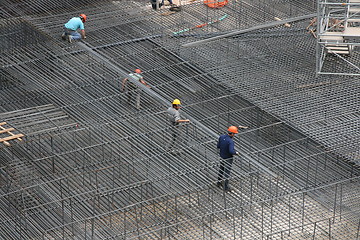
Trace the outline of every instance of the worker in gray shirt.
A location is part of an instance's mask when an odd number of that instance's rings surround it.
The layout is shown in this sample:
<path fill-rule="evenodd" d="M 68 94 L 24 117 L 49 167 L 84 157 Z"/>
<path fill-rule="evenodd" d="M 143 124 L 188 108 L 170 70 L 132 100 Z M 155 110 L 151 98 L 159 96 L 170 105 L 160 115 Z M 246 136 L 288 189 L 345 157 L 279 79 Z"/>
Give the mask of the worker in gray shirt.
<path fill-rule="evenodd" d="M 144 85 L 149 88 L 151 88 L 151 86 L 147 84 L 144 80 L 143 76 L 141 75 L 142 71 L 140 69 L 136 69 L 135 68 L 134 73 L 130 73 L 128 78 L 123 79 L 121 88 L 121 92 L 126 93 L 128 102 L 130 105 L 133 101 L 134 102 L 136 109 L 140 110 L 140 90 L 135 84 L 130 81 L 129 83 L 129 78 L 130 78 L 136 81 L 138 81 Z"/>
<path fill-rule="evenodd" d="M 179 130 L 178 128 L 180 123 L 187 123 L 191 121 L 188 119 L 181 119 L 180 113 L 181 103 L 179 99 L 174 99 L 173 103 L 172 101 L 172 106 L 167 109 L 167 111 L 170 123 L 172 127 L 171 126 L 172 135 L 172 139 L 169 146 L 168 150 L 170 150 L 173 148 L 176 141 L 179 135 Z"/>

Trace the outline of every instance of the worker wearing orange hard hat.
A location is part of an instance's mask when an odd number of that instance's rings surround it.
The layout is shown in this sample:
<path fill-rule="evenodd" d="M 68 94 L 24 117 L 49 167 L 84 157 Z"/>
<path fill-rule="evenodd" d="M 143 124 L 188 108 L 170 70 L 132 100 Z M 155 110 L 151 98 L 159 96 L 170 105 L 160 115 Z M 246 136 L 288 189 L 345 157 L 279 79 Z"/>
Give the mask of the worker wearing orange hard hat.
<path fill-rule="evenodd" d="M 179 127 L 180 123 L 187 123 L 191 121 L 188 119 L 181 119 L 180 109 L 181 107 L 181 103 L 179 99 L 174 99 L 172 102 L 172 106 L 167 109 L 168 117 L 171 126 L 172 138 L 172 139 L 168 148 L 168 150 L 171 150 L 174 146 L 174 145 L 178 138 L 179 134 Z"/>
<path fill-rule="evenodd" d="M 218 177 L 217 186 L 222 188 L 225 192 L 229 192 L 232 190 L 229 186 L 229 181 L 231 169 L 233 161 L 233 156 L 238 154 L 239 153 L 235 151 L 233 138 L 238 132 L 238 127 L 234 126 L 230 126 L 227 130 L 227 134 L 221 135 L 218 140 L 217 147 L 219 149 L 219 153 L 221 158 L 220 167 Z"/>
<path fill-rule="evenodd" d="M 68 40 L 68 41 L 70 44 L 73 40 L 84 39 L 86 38 L 85 32 L 85 28 L 84 23 L 86 22 L 87 18 L 88 17 L 84 14 L 80 14 L 78 17 L 74 17 L 69 20 L 64 26 L 64 31 L 62 35 L 62 39 L 64 40 Z M 80 34 L 78 31 L 76 30 L 80 30 Z"/>
<path fill-rule="evenodd" d="M 133 101 L 135 104 L 135 106 L 139 111 L 140 107 L 140 91 L 138 87 L 132 82 L 126 83 L 130 80 L 128 79 L 131 78 L 131 80 L 138 81 L 144 85 L 149 88 L 151 88 L 144 80 L 143 76 L 141 75 L 142 71 L 139 69 L 135 69 L 134 72 L 129 74 L 129 77 L 123 79 L 122 82 L 121 92 L 124 92 L 127 96 L 128 102 L 130 105 Z"/>

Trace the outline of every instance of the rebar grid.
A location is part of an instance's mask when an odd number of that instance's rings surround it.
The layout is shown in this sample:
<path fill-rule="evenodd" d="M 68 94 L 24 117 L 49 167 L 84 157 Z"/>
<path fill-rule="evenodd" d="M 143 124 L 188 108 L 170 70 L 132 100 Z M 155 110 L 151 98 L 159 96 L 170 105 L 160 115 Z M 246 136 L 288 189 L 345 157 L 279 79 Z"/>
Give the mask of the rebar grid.
<path fill-rule="evenodd" d="M 185 5 L 183 11 L 166 18 L 136 2 L 99 4 L 92 0 L 93 5 L 84 7 L 95 20 L 87 23 L 89 37 L 86 44 L 68 44 L 59 40 L 59 30 L 66 19 L 74 14 L 66 13 L 77 6 L 72 4 L 57 10 L 35 7 L 23 18 L 32 24 L 37 35 L 47 35 L 47 41 L 2 50 L 1 71 L 10 84 L 2 87 L 1 108 L 6 118 L 13 121 L 19 119 L 15 116 L 42 105 L 53 104 L 55 113 L 66 117 L 56 124 L 59 129 L 32 130 L 25 143 L 1 148 L 0 161 L 2 232 L 9 238 L 111 239 L 115 238 L 182 239 L 255 239 L 283 236 L 294 239 L 319 236 L 324 232 L 329 238 L 358 236 L 358 169 L 337 154 L 350 146 L 340 143 L 328 133 L 321 132 L 322 121 L 331 119 L 335 122 L 353 113 L 346 123 L 356 125 L 356 103 L 350 111 L 343 107 L 348 101 L 344 98 L 337 113 L 334 108 L 325 116 L 306 113 L 299 103 L 303 96 L 313 96 L 308 102 L 315 103 L 317 94 L 302 89 L 313 88 L 313 80 L 300 78 L 308 75 L 308 56 L 290 54 L 291 47 L 283 43 L 301 34 L 300 25 L 295 35 L 279 27 L 250 34 L 242 42 L 235 38 L 191 51 L 179 48 L 181 42 L 192 41 L 193 37 L 171 38 L 172 31 L 180 30 L 183 23 L 188 27 L 229 14 L 228 21 L 191 31 L 199 34 L 230 30 L 272 20 L 273 16 L 284 17 L 304 14 L 314 6 L 285 1 L 253 1 L 251 6 L 244 2 L 233 3 L 219 11 L 209 11 L 200 4 Z M 213 135 L 222 133 L 229 124 L 249 125 L 250 129 L 239 134 L 236 143 L 243 155 L 235 160 L 231 182 L 236 190 L 227 195 L 215 186 L 219 160 L 215 149 L 216 141 Z M 177 154 L 166 149 L 170 139 L 164 102 L 159 102 L 158 95 L 170 102 L 173 98 L 180 97 L 184 106 L 183 111 L 197 121 L 182 127 L 182 134 L 177 143 Z M 141 91 L 141 109 L 137 110 L 126 94 L 120 92 L 120 81 L 136 68 L 141 68 L 145 79 L 152 87 L 151 91 Z M 269 42 L 278 43 L 273 32 L 280 35 L 282 45 L 287 46 L 275 64 L 270 63 L 270 57 L 276 53 Z M 306 117 L 311 117 L 310 124 L 316 135 L 327 134 L 322 138 L 329 142 L 317 142 L 302 133 L 306 127 Z M 271 86 L 264 87 L 266 78 L 256 70 L 255 74 L 241 69 L 255 66 L 261 71 L 271 72 Z M 290 66 L 295 61 L 303 65 L 289 69 L 302 73 L 288 79 L 286 72 L 276 64 Z M 288 118 L 300 119 L 300 127 L 288 124 Z M 265 167 L 278 177 L 266 176 L 260 166 Z M 345 221 L 349 222 L 349 232 L 340 231 Z M 239 83 L 239 73 L 234 75 L 230 69 L 239 69 L 243 77 Z M 299 87 L 301 95 L 291 89 L 296 84 L 306 85 Z M 281 72 L 285 85 L 275 81 Z M 247 21 L 240 21 L 239 11 L 246 16 Z M 18 121 L 19 130 L 24 130 L 24 122 Z M 38 119 L 27 116 L 34 126 Z M 325 228 L 324 221 L 334 222 Z M 51 115 L 46 123 L 52 126 Z M 240 90 L 245 81 L 248 87 Z M 263 107 L 267 112 L 260 109 L 253 103 Z M 282 120 L 276 117 L 282 111 Z M 277 105 L 283 102 L 292 106 Z M 338 225 L 334 221 L 342 217 Z M 308 47 L 304 40 L 301 46 Z M 317 113 L 318 107 L 310 110 Z"/>
<path fill-rule="evenodd" d="M 335 204 L 343 199 L 337 196 L 345 182 L 334 185 L 330 185 L 312 190 L 282 195 L 275 198 L 258 201 L 252 201 L 252 199 L 246 199 L 247 203 L 240 206 L 230 198 L 218 205 L 220 202 L 209 204 L 209 200 L 214 200 L 218 197 L 215 189 L 208 189 L 194 193 L 189 193 L 183 196 L 172 198 L 164 196 L 154 201 L 142 201 L 128 208 L 116 210 L 80 221 L 74 221 L 46 232 L 46 237 L 51 237 L 72 236 L 77 225 L 87 226 L 88 231 L 81 234 L 83 238 L 88 234 L 94 238 L 106 236 L 104 239 L 110 239 L 114 237 L 125 237 L 131 239 L 140 237 L 155 238 L 161 238 L 168 237 L 176 239 L 193 239 L 195 235 L 197 239 L 208 239 L 212 237 L 227 238 L 254 239 L 254 236 L 266 237 L 280 233 L 300 239 L 310 235 L 314 237 L 325 233 L 327 236 L 345 238 L 354 238 L 358 233 L 356 229 L 359 218 L 351 216 L 350 212 L 343 215 L 348 217 L 348 223 L 354 222 L 344 231 L 344 223 L 337 214 L 342 211 L 340 207 L 330 215 L 321 205 L 314 204 L 308 195 L 316 195 L 319 190 L 323 190 L 336 197 L 327 199 Z M 314 215 L 309 212 L 303 211 L 303 206 L 309 204 L 318 209 L 319 220 L 309 219 L 307 214 Z M 282 229 L 273 218 L 280 212 L 288 225 Z M 320 226 L 329 221 L 330 225 L 327 229 Z M 299 234 L 297 231 L 300 223 L 304 227 Z M 152 225 L 153 219 L 157 219 L 158 224 Z M 262 184 L 253 184 L 253 190 Z M 236 199 L 244 197 L 241 193 Z M 110 232 L 118 232 L 113 234 Z"/>
<path fill-rule="evenodd" d="M 302 50 L 312 48 L 308 42 L 304 47 L 306 35 L 300 36 L 305 40 L 296 42 L 292 41 L 293 36 L 281 35 L 277 37 L 262 39 L 263 30 L 256 35 L 244 36 L 240 39 L 229 39 L 191 49 L 191 59 L 209 72 L 215 77 L 228 85 L 230 89 L 238 92 L 263 109 L 280 117 L 318 141 L 329 147 L 337 149 L 339 154 L 350 157 L 354 162 L 358 162 L 357 146 L 355 142 L 359 141 L 358 127 L 359 123 L 359 95 L 357 89 L 359 84 L 357 78 L 346 76 L 315 76 L 313 71 L 314 61 L 310 59 L 312 55 L 304 55 Z M 337 147 L 339 133 L 348 148 L 341 149 Z M 276 50 L 272 48 L 278 43 L 285 48 Z M 214 50 L 210 52 L 205 51 L 209 47 Z M 281 33 L 285 30 L 273 30 Z M 294 53 L 293 49 L 302 49 Z M 294 47 L 288 44 L 294 42 Z M 336 141 L 331 143 L 330 138 Z M 288 32 L 293 30 L 284 31 Z"/>

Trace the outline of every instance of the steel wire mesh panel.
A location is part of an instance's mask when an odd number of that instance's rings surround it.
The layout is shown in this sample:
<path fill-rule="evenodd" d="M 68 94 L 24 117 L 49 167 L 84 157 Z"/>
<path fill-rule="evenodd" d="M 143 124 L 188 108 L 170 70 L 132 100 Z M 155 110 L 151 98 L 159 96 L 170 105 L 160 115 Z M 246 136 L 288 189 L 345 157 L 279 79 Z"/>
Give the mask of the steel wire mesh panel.
<path fill-rule="evenodd" d="M 357 157 L 356 138 L 346 137 L 350 131 L 336 136 L 323 128 L 338 131 L 345 126 L 351 129 L 357 126 L 356 90 L 347 93 L 352 84 L 356 85 L 352 78 L 332 79 L 316 78 L 311 72 L 314 39 L 304 31 L 305 21 L 293 24 L 291 29 L 281 26 L 256 31 L 188 49 L 181 48 L 181 44 L 235 29 L 241 29 L 273 21 L 274 17 L 287 18 L 307 14 L 315 9 L 315 1 L 272 1 L 232 2 L 223 9 L 209 9 L 201 3 L 185 4 L 181 12 L 167 16 L 159 15 L 168 10 L 152 11 L 149 3 L 134 1 L 118 2 L 80 1 L 55 5 L 52 1 L 8 1 L 0 12 L 6 12 L 5 26 L 0 36 L 5 39 L 0 66 L 1 80 L 7 81 L 1 87 L 0 115 L 28 134 L 26 142 L 0 148 L 0 197 L 1 231 L 9 239 L 29 238 L 40 239 L 132 239 L 147 238 L 192 239 L 227 238 L 242 239 L 318 237 L 353 237 L 358 235 L 358 169 L 344 160 L 344 155 Z M 227 194 L 215 186 L 219 165 L 215 135 L 224 133 L 227 126 L 240 124 L 251 127 L 239 133 L 235 141 L 242 154 L 234 160 L 231 182 L 234 192 Z M 183 104 L 183 113 L 196 121 L 181 127 L 181 135 L 176 144 L 176 152 L 166 148 L 172 138 L 166 112 L 173 98 L 180 98 Z M 86 42 L 70 44 L 60 39 L 63 24 L 82 11 L 90 16 L 86 26 L 88 37 Z M 122 79 L 139 67 L 152 89 L 141 90 L 141 106 L 139 110 L 121 89 Z M 9 31 L 23 37 L 13 42 L 6 36 Z M 36 36 L 28 41 L 25 35 Z M 9 16 L 22 16 L 14 20 Z"/>

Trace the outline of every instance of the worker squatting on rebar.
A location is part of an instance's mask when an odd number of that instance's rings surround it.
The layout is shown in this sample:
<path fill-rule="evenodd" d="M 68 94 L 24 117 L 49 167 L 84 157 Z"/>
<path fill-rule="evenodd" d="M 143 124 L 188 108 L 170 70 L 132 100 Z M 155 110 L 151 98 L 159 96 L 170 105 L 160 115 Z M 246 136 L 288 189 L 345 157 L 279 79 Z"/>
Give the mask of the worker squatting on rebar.
<path fill-rule="evenodd" d="M 170 143 L 168 147 L 168 150 L 173 150 L 173 148 L 175 144 L 178 139 L 180 133 L 179 132 L 179 127 L 180 123 L 188 123 L 191 121 L 188 119 L 181 119 L 180 109 L 181 107 L 181 103 L 179 99 L 174 99 L 172 103 L 172 106 L 167 109 L 168 116 L 171 127 L 170 126 L 171 135 L 172 139 L 171 137 Z"/>
<path fill-rule="evenodd" d="M 84 23 L 86 22 L 87 18 L 88 17 L 84 14 L 80 14 L 79 17 L 74 17 L 69 20 L 64 26 L 64 31 L 62 35 L 62 39 L 65 40 L 66 40 L 70 43 L 74 40 L 82 39 L 86 39 L 85 28 Z M 78 30 L 79 28 L 80 32 L 79 34 Z"/>
<path fill-rule="evenodd" d="M 239 153 L 235 151 L 235 148 L 233 138 L 238 132 L 238 128 L 235 126 L 231 126 L 227 129 L 228 133 L 220 136 L 218 140 L 217 147 L 218 148 L 221 159 L 219 172 L 218 177 L 217 186 L 221 188 L 226 192 L 230 192 L 232 190 L 230 186 L 229 185 L 229 181 L 233 160 L 233 156 L 235 155 L 239 155 Z"/>
<path fill-rule="evenodd" d="M 127 99 L 129 104 L 131 104 L 133 101 L 135 105 L 135 108 L 139 110 L 140 108 L 140 91 L 138 87 L 132 82 L 127 83 L 129 79 L 130 78 L 124 78 L 122 82 L 121 91 L 127 94 Z M 134 73 L 130 73 L 129 75 L 133 80 L 138 81 L 144 85 L 149 88 L 151 88 L 151 86 L 147 84 L 144 80 L 143 76 L 141 75 L 142 71 L 140 69 L 136 69 L 135 68 Z"/>

